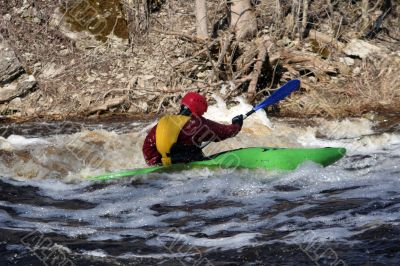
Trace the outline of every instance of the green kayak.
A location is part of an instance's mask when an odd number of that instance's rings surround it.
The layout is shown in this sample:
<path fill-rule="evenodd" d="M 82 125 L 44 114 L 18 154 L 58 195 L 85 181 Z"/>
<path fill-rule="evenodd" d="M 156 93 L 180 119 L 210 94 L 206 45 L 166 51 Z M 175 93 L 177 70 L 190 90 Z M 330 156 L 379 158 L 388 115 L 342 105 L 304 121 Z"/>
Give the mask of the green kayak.
<path fill-rule="evenodd" d="M 159 166 L 129 170 L 125 170 L 96 176 L 89 177 L 90 179 L 99 180 L 106 180 L 158 172 L 170 172 L 186 170 L 200 167 L 217 168 L 240 168 L 255 169 L 278 170 L 293 170 L 306 161 L 310 161 L 323 166 L 327 166 L 335 162 L 344 156 L 346 152 L 346 148 L 333 148 L 329 147 L 325 148 L 277 148 L 256 147 L 252 148 L 246 148 L 229 151 L 210 156 L 208 160 L 192 162 L 187 164 L 176 164 L 169 166 Z"/>

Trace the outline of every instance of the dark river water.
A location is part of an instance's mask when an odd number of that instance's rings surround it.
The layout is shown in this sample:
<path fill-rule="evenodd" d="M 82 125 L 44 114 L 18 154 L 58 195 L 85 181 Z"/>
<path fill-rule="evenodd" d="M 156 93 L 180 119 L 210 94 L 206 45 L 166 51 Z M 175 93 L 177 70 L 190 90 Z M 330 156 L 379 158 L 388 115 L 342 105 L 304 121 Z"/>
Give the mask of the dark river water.
<path fill-rule="evenodd" d="M 167 174 L 160 173 L 109 181 L 89 181 L 86 176 L 118 170 L 145 166 L 140 150 L 145 134 L 152 123 L 120 119 L 94 122 L 34 122 L 17 125 L 1 125 L 0 154 L 0 265 L 400 265 L 400 129 L 396 120 L 379 124 L 365 119 L 352 119 L 340 121 L 305 121 L 277 119 L 271 121 L 255 116 L 245 127 L 238 137 L 213 146 L 209 152 L 252 146 L 307 147 L 339 146 L 348 148 L 348 155 L 336 163 L 325 168 L 307 162 L 292 172 L 269 172 L 261 170 L 211 170 L 206 168 Z"/>

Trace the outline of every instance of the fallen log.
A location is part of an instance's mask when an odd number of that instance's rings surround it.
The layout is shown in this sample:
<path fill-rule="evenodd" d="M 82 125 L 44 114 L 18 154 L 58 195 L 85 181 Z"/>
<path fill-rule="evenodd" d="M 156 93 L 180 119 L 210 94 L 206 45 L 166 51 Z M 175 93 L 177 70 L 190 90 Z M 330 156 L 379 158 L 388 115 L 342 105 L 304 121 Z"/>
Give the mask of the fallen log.
<path fill-rule="evenodd" d="M 289 65 L 293 68 L 297 70 L 297 71 L 308 70 L 319 76 L 323 75 L 332 74 L 338 74 L 338 69 L 333 62 L 328 62 L 320 58 L 316 55 L 310 54 L 303 54 L 305 53 L 300 54 L 287 51 L 281 52 L 281 58 L 284 66 Z"/>
<path fill-rule="evenodd" d="M 317 41 L 319 43 L 332 45 L 335 48 L 339 50 L 342 50 L 345 46 L 346 45 L 342 43 L 332 36 L 329 35 L 312 29 L 313 30 L 310 30 L 308 37 L 308 39 Z"/>
<path fill-rule="evenodd" d="M 95 113 L 99 113 L 104 111 L 108 111 L 111 108 L 117 107 L 122 105 L 126 102 L 127 98 L 127 96 L 122 96 L 124 97 L 113 98 L 106 100 L 105 103 L 99 106 L 95 106 L 91 108 L 87 111 L 88 115 L 94 114 Z"/>

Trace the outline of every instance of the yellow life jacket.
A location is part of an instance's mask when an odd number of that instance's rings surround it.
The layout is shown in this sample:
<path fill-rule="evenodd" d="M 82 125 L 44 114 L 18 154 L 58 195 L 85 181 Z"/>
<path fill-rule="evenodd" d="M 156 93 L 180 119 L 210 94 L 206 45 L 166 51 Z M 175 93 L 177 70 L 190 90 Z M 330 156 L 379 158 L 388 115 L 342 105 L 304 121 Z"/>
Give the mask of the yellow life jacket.
<path fill-rule="evenodd" d="M 162 161 L 163 165 L 171 165 L 171 159 L 169 155 L 172 145 L 176 143 L 181 130 L 185 124 L 189 121 L 190 117 L 181 115 L 168 115 L 161 118 L 158 123 L 156 130 L 156 146 L 158 151 L 162 156 Z"/>

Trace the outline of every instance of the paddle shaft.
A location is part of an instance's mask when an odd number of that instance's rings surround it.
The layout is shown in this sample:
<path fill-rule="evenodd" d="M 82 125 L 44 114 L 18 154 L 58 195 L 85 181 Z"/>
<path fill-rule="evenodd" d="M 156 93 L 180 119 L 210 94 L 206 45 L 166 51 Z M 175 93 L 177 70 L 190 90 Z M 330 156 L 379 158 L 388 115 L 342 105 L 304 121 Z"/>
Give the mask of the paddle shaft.
<path fill-rule="evenodd" d="M 244 115 L 243 116 L 243 120 L 244 120 L 251 115 L 256 112 L 253 108 L 252 110 L 248 112 Z"/>

